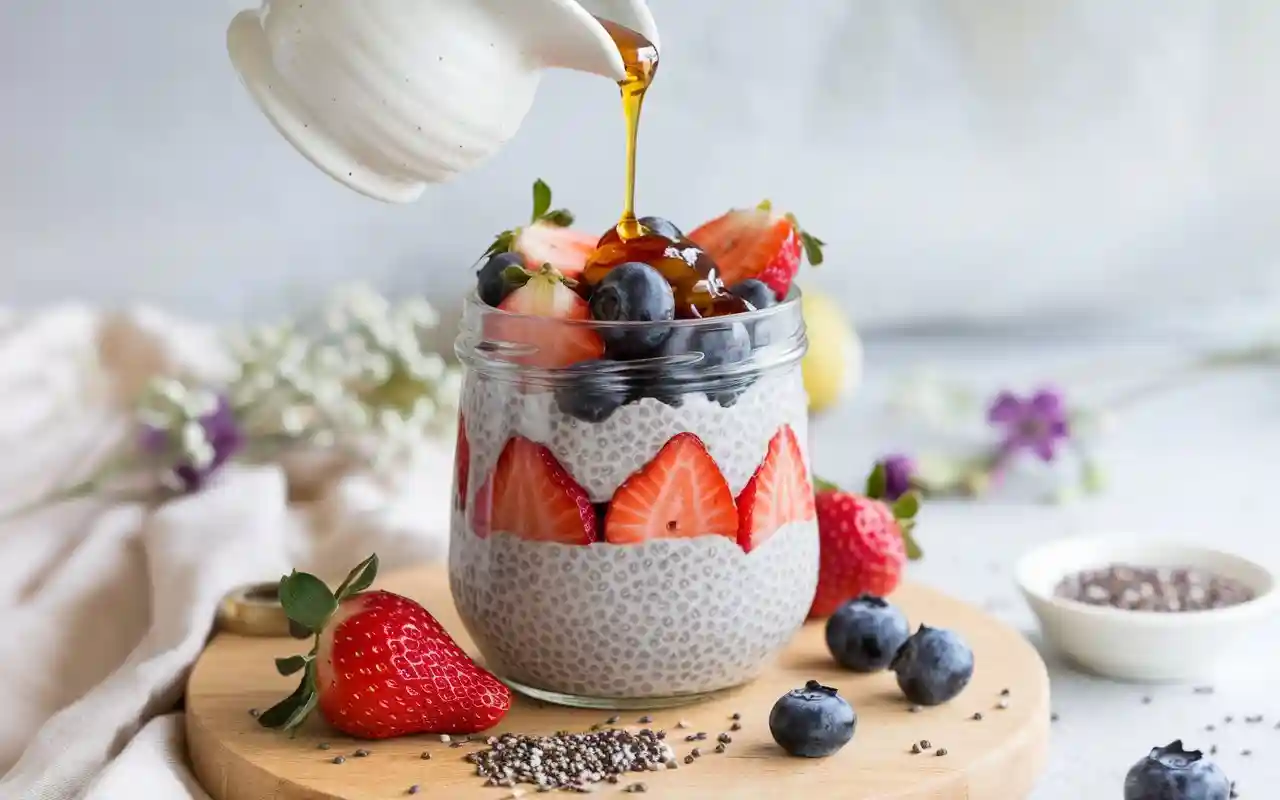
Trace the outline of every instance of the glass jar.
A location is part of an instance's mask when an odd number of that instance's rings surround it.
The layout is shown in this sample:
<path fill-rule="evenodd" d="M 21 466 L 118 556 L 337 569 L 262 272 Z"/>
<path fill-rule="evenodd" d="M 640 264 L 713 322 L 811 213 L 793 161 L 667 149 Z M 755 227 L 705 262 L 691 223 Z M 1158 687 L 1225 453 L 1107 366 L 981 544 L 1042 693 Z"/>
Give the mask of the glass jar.
<path fill-rule="evenodd" d="M 817 587 L 818 537 L 808 459 L 807 406 L 800 366 L 806 343 L 798 289 L 782 304 L 745 314 L 657 323 L 575 321 L 514 315 L 468 299 L 456 348 L 464 369 L 449 562 L 451 588 L 459 613 L 490 670 L 518 691 L 549 702 L 598 708 L 639 708 L 678 705 L 749 681 L 785 646 L 805 620 Z M 592 357 L 627 335 L 667 339 L 662 356 L 622 362 Z"/>

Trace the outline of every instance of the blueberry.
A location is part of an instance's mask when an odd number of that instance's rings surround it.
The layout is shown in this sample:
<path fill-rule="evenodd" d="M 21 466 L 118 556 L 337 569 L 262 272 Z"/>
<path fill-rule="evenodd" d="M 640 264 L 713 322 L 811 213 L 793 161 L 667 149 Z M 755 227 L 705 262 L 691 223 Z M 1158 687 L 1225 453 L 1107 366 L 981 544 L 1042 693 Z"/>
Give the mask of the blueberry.
<path fill-rule="evenodd" d="M 676 328 L 669 337 L 663 349 L 663 355 L 676 356 L 699 352 L 703 355 L 696 363 L 673 368 L 669 377 L 676 385 L 699 380 L 703 369 L 730 366 L 748 361 L 752 354 L 752 343 L 746 327 L 740 322 L 733 322 L 710 328 L 683 326 Z M 744 374 L 735 376 L 719 375 L 706 379 L 717 384 L 717 389 L 707 392 L 707 397 L 726 408 L 732 406 L 755 378 Z"/>
<path fill-rule="evenodd" d="M 769 717 L 769 726 L 773 738 L 788 754 L 799 757 L 818 758 L 834 754 L 853 738 L 858 717 L 850 704 L 838 695 L 836 689 L 824 686 L 810 679 L 803 688 L 790 691 L 775 703 Z"/>
<path fill-rule="evenodd" d="M 1231 783 L 1221 769 L 1213 762 L 1203 758 L 1200 750 L 1186 751 L 1180 739 L 1165 747 L 1157 747 L 1130 769 L 1124 783 L 1124 800 L 1227 800 L 1232 796 Z"/>
<path fill-rule="evenodd" d="M 827 621 L 825 631 L 827 645 L 834 658 L 841 666 L 857 672 L 868 673 L 886 669 L 892 662 L 896 653 L 911 635 L 907 619 L 901 611 L 881 598 L 865 594 L 844 604 Z"/>
<path fill-rule="evenodd" d="M 956 697 L 969 684 L 974 668 L 973 652 L 959 635 L 949 630 L 933 628 L 922 625 L 899 649 L 890 666 L 897 675 L 897 682 L 908 700 L 918 705 L 927 706 L 939 705 Z"/>
<path fill-rule="evenodd" d="M 607 419 L 628 400 L 628 388 L 624 380 L 606 369 L 607 361 L 589 361 L 572 365 L 564 370 L 566 382 L 555 389 L 555 399 L 561 411 L 584 422 L 597 423 Z"/>
<path fill-rule="evenodd" d="M 669 221 L 660 217 L 652 216 L 647 216 L 639 219 L 640 224 L 651 232 L 662 237 L 674 242 L 684 240 L 684 234 L 679 228 Z"/>
<path fill-rule="evenodd" d="M 590 300 L 590 307 L 593 318 L 605 322 L 664 322 L 674 319 L 675 301 L 671 286 L 659 271 L 649 265 L 637 262 L 627 262 L 611 269 L 595 288 Z M 619 359 L 632 359 L 648 357 L 656 353 L 670 335 L 670 326 L 660 324 L 607 327 L 601 330 L 608 356 Z"/>
<path fill-rule="evenodd" d="M 776 305 L 777 301 L 774 291 L 766 284 L 756 279 L 746 279 L 729 288 L 730 293 L 748 302 L 757 310 L 768 308 Z"/>
<path fill-rule="evenodd" d="M 525 265 L 521 255 L 514 253 L 499 253 L 490 257 L 478 271 L 478 293 L 481 300 L 491 306 L 498 306 L 513 288 L 503 276 L 504 271 L 513 266 L 523 269 Z"/>

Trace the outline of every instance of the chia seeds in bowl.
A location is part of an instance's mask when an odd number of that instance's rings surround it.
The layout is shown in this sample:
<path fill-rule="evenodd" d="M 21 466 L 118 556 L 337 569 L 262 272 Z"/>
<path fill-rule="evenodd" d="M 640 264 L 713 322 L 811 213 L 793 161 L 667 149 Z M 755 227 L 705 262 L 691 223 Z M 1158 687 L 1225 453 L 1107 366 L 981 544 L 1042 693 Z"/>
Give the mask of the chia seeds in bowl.
<path fill-rule="evenodd" d="M 1122 563 L 1115 563 L 1102 568 L 1084 570 L 1067 575 L 1055 587 L 1054 593 L 1057 597 L 1085 604 L 1122 610 L 1163 613 L 1193 612 L 1228 608 L 1254 599 L 1255 593 L 1242 582 L 1216 574 L 1207 570 L 1190 567 L 1151 567 Z"/>

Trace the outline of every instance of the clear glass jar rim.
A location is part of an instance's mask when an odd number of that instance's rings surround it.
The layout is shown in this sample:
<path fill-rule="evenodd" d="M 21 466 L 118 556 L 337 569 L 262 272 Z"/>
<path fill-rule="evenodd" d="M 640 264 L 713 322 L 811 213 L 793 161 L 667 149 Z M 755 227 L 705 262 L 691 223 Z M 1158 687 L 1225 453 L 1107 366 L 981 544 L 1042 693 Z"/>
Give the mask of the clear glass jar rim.
<path fill-rule="evenodd" d="M 665 328 L 716 329 L 735 322 L 755 322 L 793 314 L 799 315 L 802 294 L 799 287 L 792 286 L 786 299 L 766 309 L 717 317 L 676 319 L 652 322 L 646 321 L 602 321 L 591 319 L 578 320 L 556 319 L 534 315 L 514 313 L 491 306 L 480 299 L 475 289 L 467 294 L 464 301 L 464 312 L 466 316 L 490 317 L 536 321 L 540 324 L 559 324 L 571 327 L 584 327 L 592 329 L 632 330 L 659 325 Z"/>

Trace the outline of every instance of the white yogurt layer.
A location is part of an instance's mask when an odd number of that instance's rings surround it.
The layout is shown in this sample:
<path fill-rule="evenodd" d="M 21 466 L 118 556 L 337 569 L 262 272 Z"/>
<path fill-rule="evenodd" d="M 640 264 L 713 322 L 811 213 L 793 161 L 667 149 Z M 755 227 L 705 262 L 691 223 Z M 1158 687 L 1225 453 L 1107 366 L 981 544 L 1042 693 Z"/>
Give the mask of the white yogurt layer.
<path fill-rule="evenodd" d="M 787 524 L 749 555 L 730 539 L 717 536 L 652 541 L 630 545 L 596 544 L 581 546 L 533 542 L 502 532 L 481 540 L 470 531 L 461 515 L 455 515 L 450 552 L 450 577 L 454 599 L 463 620 L 493 672 L 535 688 L 587 697 L 632 699 L 699 693 L 736 686 L 750 680 L 783 648 L 804 621 L 817 588 L 818 537 L 816 521 Z"/>
<path fill-rule="evenodd" d="M 685 394 L 683 405 L 674 408 L 649 397 L 625 405 L 602 423 L 587 423 L 560 412 L 551 391 L 526 392 L 512 384 L 469 374 L 463 390 L 462 402 L 471 454 L 469 491 L 474 493 L 489 474 L 508 439 L 516 434 L 546 445 L 595 502 L 608 502 L 618 484 L 649 462 L 676 433 L 692 432 L 704 442 L 736 497 L 764 458 L 769 441 L 783 424 L 791 425 L 807 459 L 807 402 L 798 365 L 760 378 L 728 409 L 698 393 Z"/>

